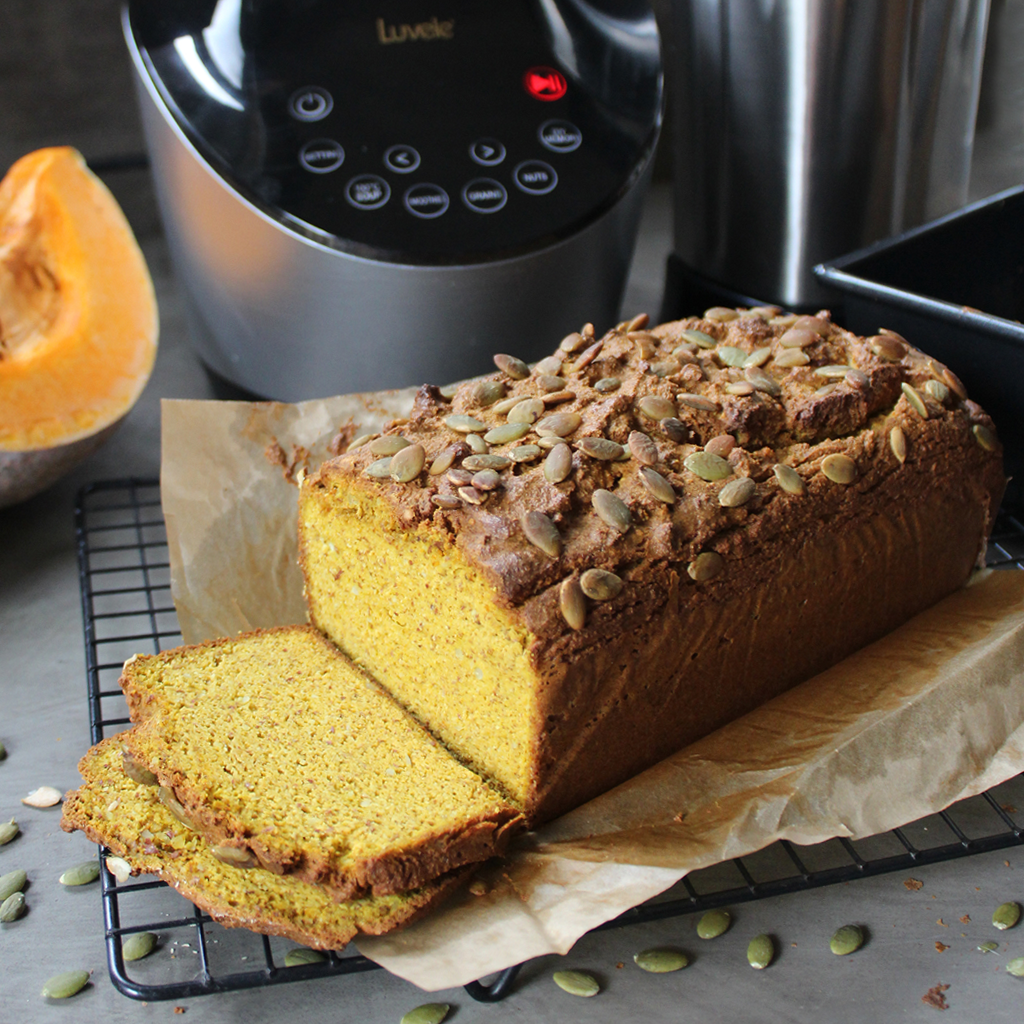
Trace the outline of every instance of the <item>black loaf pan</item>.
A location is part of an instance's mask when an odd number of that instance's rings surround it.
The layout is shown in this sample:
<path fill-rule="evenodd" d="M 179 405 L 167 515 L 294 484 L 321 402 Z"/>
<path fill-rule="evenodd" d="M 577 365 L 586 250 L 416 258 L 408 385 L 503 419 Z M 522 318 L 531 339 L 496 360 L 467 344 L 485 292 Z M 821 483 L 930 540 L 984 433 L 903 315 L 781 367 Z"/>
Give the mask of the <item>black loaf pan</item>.
<path fill-rule="evenodd" d="M 1024 185 L 997 194 L 926 225 L 816 267 L 817 278 L 843 294 L 843 325 L 858 334 L 871 335 L 886 327 L 906 337 L 909 342 L 948 365 L 964 383 L 970 397 L 991 414 L 1004 445 L 1007 473 L 1014 477 L 1007 492 L 1007 504 L 1019 509 L 1024 503 L 1024 349 L 1024 227 Z"/>

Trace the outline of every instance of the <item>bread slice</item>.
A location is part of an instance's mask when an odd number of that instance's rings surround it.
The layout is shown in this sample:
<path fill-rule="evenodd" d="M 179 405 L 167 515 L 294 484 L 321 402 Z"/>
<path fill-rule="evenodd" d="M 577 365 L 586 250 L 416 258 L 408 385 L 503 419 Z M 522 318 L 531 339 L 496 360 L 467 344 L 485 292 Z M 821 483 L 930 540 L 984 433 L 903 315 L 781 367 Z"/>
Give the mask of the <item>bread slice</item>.
<path fill-rule="evenodd" d="M 66 796 L 61 825 L 67 831 L 82 830 L 88 837 L 128 861 L 135 873 L 154 873 L 226 927 L 244 927 L 264 934 L 279 935 L 316 949 L 340 949 L 357 934 L 383 934 L 411 921 L 437 904 L 473 870 L 462 868 L 409 893 L 339 902 L 325 888 L 257 868 L 249 870 L 218 860 L 206 839 L 177 820 L 158 799 L 157 787 L 137 784 L 123 772 L 122 753 L 125 734 L 106 739 L 92 748 L 78 764 L 85 784 Z"/>
<path fill-rule="evenodd" d="M 311 627 L 297 626 L 261 631 L 128 660 L 120 677 L 135 727 L 123 739 L 134 760 L 152 771 L 180 804 L 179 813 L 216 845 L 233 847 L 241 860 L 251 855 L 266 869 L 327 886 L 339 900 L 366 894 L 387 895 L 414 889 L 451 870 L 502 853 L 511 835 L 523 826 L 521 815 L 488 784 L 458 761 L 423 728 Z"/>

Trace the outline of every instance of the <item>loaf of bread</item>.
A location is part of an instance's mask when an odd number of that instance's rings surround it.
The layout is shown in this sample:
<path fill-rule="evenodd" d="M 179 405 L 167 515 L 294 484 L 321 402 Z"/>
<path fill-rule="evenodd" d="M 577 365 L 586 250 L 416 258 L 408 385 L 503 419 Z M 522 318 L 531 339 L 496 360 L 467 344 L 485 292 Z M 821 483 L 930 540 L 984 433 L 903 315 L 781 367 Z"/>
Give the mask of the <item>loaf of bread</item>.
<path fill-rule="evenodd" d="M 109 738 L 94 746 L 78 765 L 85 783 L 66 797 L 61 825 L 68 831 L 77 829 L 128 862 L 134 872 L 155 873 L 212 917 L 227 927 L 243 927 L 263 933 L 283 936 L 316 949 L 339 949 L 357 934 L 382 934 L 409 922 L 439 903 L 470 869 L 459 869 L 412 892 L 340 902 L 325 888 L 259 869 L 245 870 L 219 850 L 181 822 L 159 800 L 157 786 L 136 783 L 123 771 L 122 750 L 126 734 Z"/>
<path fill-rule="evenodd" d="M 589 324 L 531 370 L 514 356 L 494 356 L 500 372 L 452 391 L 422 387 L 410 418 L 354 445 L 303 482 L 300 492 L 300 554 L 311 620 L 445 744 L 496 786 L 536 824 L 578 805 L 872 641 L 962 585 L 980 560 L 1004 485 L 999 444 L 989 417 L 968 398 L 958 377 L 889 331 L 861 339 L 835 326 L 827 313 L 801 318 L 768 309 L 720 310 L 648 330 L 642 317 L 595 338 Z"/>
<path fill-rule="evenodd" d="M 413 890 L 457 868 L 500 854 L 522 822 L 521 815 L 475 773 L 459 763 L 402 709 L 310 626 L 266 630 L 128 660 L 120 679 L 135 727 L 121 738 L 134 766 L 154 773 L 181 817 L 238 863 L 257 863 L 264 869 L 325 887 L 337 899 L 348 900 L 370 893 L 379 896 Z"/>

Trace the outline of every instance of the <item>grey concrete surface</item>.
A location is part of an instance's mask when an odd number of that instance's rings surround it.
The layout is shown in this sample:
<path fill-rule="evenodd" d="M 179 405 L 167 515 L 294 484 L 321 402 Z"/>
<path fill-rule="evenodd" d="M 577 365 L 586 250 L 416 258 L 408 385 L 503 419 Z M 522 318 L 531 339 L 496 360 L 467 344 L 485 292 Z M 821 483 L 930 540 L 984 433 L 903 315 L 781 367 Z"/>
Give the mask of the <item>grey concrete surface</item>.
<path fill-rule="evenodd" d="M 0 1023 L 71 1019 L 86 1024 L 179 1020 L 219 1024 L 397 1022 L 406 1011 L 426 999 L 451 1002 L 454 1021 L 622 1022 L 627 1021 L 793 1024 L 934 1020 L 935 1011 L 920 1000 L 936 984 L 948 984 L 946 1019 L 991 1024 L 1020 1021 L 1024 1015 L 1024 982 L 1004 974 L 1006 957 L 1024 955 L 1024 926 L 1000 935 L 988 924 L 993 907 L 1008 898 L 1024 902 L 1024 849 L 1017 848 L 735 906 L 733 930 L 712 943 L 696 939 L 693 916 L 593 934 L 563 958 L 544 958 L 525 966 L 510 998 L 497 1005 L 477 1004 L 461 990 L 428 996 L 381 972 L 170 1002 L 141 1003 L 118 994 L 107 979 L 98 886 L 66 891 L 56 880 L 63 869 L 96 854 L 85 838 L 60 832 L 57 811 L 23 807 L 19 799 L 41 784 L 71 789 L 77 782 L 76 762 L 89 743 L 83 640 L 72 518 L 76 490 L 91 481 L 158 473 L 160 397 L 211 397 L 210 385 L 188 345 L 182 310 L 145 172 L 122 172 L 106 179 L 130 216 L 154 276 L 161 313 L 161 344 L 156 370 L 141 400 L 106 447 L 43 495 L 0 513 L 0 736 L 9 754 L 0 764 L 0 821 L 17 816 L 24 834 L 0 851 L 0 875 L 19 866 L 29 871 L 28 915 L 0 928 Z M 5 0 L 0 6 L 0 166 L 38 145 L 72 142 L 92 159 L 140 151 L 141 146 L 114 0 Z M 649 201 L 623 313 L 657 312 L 665 257 L 672 241 L 668 190 L 662 184 Z M 633 953 L 653 945 L 679 946 L 693 956 L 693 966 L 676 975 L 648 976 L 632 965 Z M 65 1005 L 46 1004 L 38 993 L 48 976 L 74 967 L 92 971 L 91 986 Z M 602 980 L 602 993 L 584 1004 L 554 987 L 549 974 L 560 966 L 590 970 Z M 836 926 L 849 922 L 864 924 L 870 940 L 857 955 L 840 959 L 829 954 L 826 941 Z M 193 950 L 169 939 L 145 970 L 188 976 Z M 780 953 L 767 971 L 751 971 L 743 954 L 751 935 L 772 933 Z M 248 966 L 228 937 L 223 935 L 224 964 L 240 971 Z M 979 941 L 999 938 L 1001 958 L 976 952 Z M 1002 801 L 1024 812 L 1024 793 L 1006 793 Z M 918 890 L 904 885 L 910 874 L 923 883 Z"/>

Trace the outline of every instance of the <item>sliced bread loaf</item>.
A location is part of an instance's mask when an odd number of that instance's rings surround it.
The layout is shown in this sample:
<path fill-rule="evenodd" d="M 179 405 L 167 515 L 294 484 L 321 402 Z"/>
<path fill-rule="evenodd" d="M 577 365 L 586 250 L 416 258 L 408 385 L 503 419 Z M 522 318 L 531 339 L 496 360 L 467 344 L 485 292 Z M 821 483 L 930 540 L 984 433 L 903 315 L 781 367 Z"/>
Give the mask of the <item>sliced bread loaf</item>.
<path fill-rule="evenodd" d="M 156 786 L 141 785 L 128 777 L 121 768 L 124 734 L 106 739 L 92 748 L 78 764 L 85 784 L 66 796 L 61 826 L 67 831 L 79 830 L 130 863 L 134 872 L 155 873 L 226 927 L 245 927 L 260 933 L 284 936 L 316 949 L 339 949 L 358 933 L 381 934 L 403 925 L 437 904 L 471 869 L 460 869 L 409 893 L 339 902 L 325 888 L 256 868 L 249 871 L 219 860 L 205 838 L 185 826 L 159 801 Z"/>
<path fill-rule="evenodd" d="M 180 804 L 179 813 L 214 844 L 233 848 L 241 861 L 251 855 L 266 869 L 329 887 L 338 899 L 405 892 L 459 867 L 500 854 L 522 823 L 521 814 L 476 774 L 465 767 L 412 718 L 312 628 L 298 626 L 267 630 L 128 660 L 121 681 L 135 726 L 123 739 L 134 761 L 152 771 Z"/>

